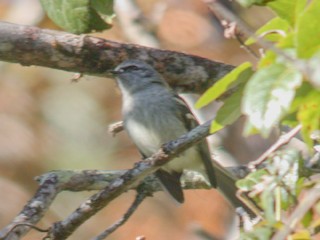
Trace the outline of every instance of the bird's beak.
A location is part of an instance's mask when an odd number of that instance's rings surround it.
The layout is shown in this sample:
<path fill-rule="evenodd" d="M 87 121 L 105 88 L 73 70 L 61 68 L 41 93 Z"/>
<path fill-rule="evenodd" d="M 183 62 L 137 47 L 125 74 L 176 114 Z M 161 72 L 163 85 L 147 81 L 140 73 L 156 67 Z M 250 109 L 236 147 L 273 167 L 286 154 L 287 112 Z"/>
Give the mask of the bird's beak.
<path fill-rule="evenodd" d="M 120 68 L 121 69 L 116 69 L 110 70 L 111 73 L 115 75 L 119 75 L 119 74 L 124 72 L 124 70 Z"/>
<path fill-rule="evenodd" d="M 111 73 L 114 75 L 116 75 L 120 73 L 120 71 L 114 70 L 110 70 L 110 74 Z"/>

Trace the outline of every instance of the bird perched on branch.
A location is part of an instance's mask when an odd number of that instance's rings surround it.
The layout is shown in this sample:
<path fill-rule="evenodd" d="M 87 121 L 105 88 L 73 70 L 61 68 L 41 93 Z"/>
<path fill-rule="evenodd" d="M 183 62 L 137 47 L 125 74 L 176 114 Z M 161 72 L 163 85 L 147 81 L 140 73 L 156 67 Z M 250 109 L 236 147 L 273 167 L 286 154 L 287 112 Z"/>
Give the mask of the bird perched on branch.
<path fill-rule="evenodd" d="M 122 111 L 125 129 L 145 159 L 155 153 L 165 143 L 175 139 L 188 132 L 199 124 L 186 104 L 179 96 L 175 94 L 157 71 L 145 62 L 137 60 L 126 60 L 115 68 L 112 72 L 115 76 L 122 94 L 123 102 Z M 235 185 L 236 179 L 218 163 L 211 160 L 210 153 L 205 139 L 199 143 L 186 150 L 177 157 L 157 170 L 155 174 L 164 188 L 174 199 L 180 203 L 184 203 L 184 197 L 182 188 L 180 182 L 180 178 L 184 170 L 191 170 L 199 172 L 209 181 L 212 187 L 216 188 L 236 207 L 243 206 L 242 202 L 235 196 L 237 189 Z"/>

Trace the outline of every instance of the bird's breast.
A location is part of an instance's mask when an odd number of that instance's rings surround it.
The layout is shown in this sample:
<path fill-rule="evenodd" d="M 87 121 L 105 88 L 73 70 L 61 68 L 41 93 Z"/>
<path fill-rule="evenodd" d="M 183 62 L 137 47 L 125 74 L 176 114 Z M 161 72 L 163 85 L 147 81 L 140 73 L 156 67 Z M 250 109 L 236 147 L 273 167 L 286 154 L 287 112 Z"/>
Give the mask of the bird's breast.
<path fill-rule="evenodd" d="M 151 128 L 146 124 L 144 124 L 138 121 L 133 118 L 129 118 L 125 123 L 125 127 L 130 137 L 135 144 L 138 148 L 144 155 L 148 157 L 149 156 L 156 152 L 161 146 L 162 145 L 161 140 L 161 136 L 159 136 L 158 132 Z"/>

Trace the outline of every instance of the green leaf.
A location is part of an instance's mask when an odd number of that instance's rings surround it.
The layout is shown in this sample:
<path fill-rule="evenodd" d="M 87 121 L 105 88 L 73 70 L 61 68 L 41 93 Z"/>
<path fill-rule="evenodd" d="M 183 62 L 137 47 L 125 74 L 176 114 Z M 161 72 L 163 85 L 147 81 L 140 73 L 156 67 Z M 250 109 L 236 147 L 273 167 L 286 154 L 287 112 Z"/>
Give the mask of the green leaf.
<path fill-rule="evenodd" d="M 306 229 L 301 229 L 303 230 L 298 230 L 298 231 L 294 233 L 289 236 L 288 235 L 288 239 L 293 240 L 309 240 L 313 239 L 310 234 L 310 231 Z"/>
<path fill-rule="evenodd" d="M 310 210 L 306 212 L 302 220 L 301 219 L 301 223 L 302 223 L 304 227 L 309 227 L 312 222 L 313 218 L 313 215 L 311 209 L 308 209 Z"/>
<path fill-rule="evenodd" d="M 95 30 L 100 31 L 111 27 L 111 25 L 105 22 L 106 17 L 103 13 L 105 12 L 112 13 L 111 8 L 113 4 L 113 0 L 100 0 L 99 4 L 96 0 L 93 1 L 89 0 L 41 0 L 41 3 L 44 9 L 47 13 L 50 19 L 51 19 L 58 25 L 62 28 L 70 32 L 78 34 L 90 32 Z M 99 7 L 99 10 L 96 9 Z"/>
<path fill-rule="evenodd" d="M 234 93 L 224 101 L 224 103 L 218 111 L 215 118 L 212 122 L 210 130 L 210 133 L 214 133 L 228 125 L 229 125 L 235 122 L 241 115 L 241 98 L 242 100 L 244 86 L 242 86 Z"/>
<path fill-rule="evenodd" d="M 279 189 L 281 202 L 281 209 L 286 210 L 294 204 L 296 199 L 298 190 L 297 189 L 297 185 L 299 182 L 300 172 L 302 165 L 301 161 L 301 157 L 298 151 L 294 149 L 287 149 L 289 150 L 278 151 L 268 162 L 267 168 L 270 174 L 272 174 Z M 282 182 L 284 184 L 278 184 Z"/>
<path fill-rule="evenodd" d="M 290 26 L 289 26 L 288 22 L 278 17 L 275 17 L 268 22 L 256 31 L 257 36 L 264 35 L 267 40 L 275 42 L 281 40 L 279 39 L 284 38 L 288 31 Z M 251 36 L 248 40 L 246 40 L 245 44 L 248 45 L 252 44 L 256 42 Z"/>
<path fill-rule="evenodd" d="M 279 121 L 288 111 L 295 94 L 295 90 L 301 85 L 302 79 L 302 75 L 297 70 L 288 68 L 286 66 L 279 64 L 273 64 L 256 72 L 246 86 L 243 99 L 243 113 L 248 116 L 248 121 L 265 136 L 267 136 L 274 125 L 279 123 Z"/>
<path fill-rule="evenodd" d="M 224 93 L 229 89 L 243 82 L 247 81 L 252 74 L 251 63 L 247 62 L 245 62 L 236 68 L 226 75 L 216 83 L 203 94 L 200 98 L 195 105 L 196 108 L 200 108 L 205 106 L 216 99 Z"/>
<path fill-rule="evenodd" d="M 271 1 L 267 3 L 267 7 L 268 5 L 278 16 L 287 21 L 290 25 L 294 26 L 298 15 L 304 7 L 306 3 L 306 0 L 274 0 L 276 1 Z"/>
<path fill-rule="evenodd" d="M 264 169 L 260 169 L 258 170 L 249 174 L 243 179 L 241 179 L 236 182 L 236 186 L 240 189 L 244 191 L 251 191 L 253 187 L 254 186 L 262 181 L 263 176 L 268 175 L 268 172 Z"/>
<path fill-rule="evenodd" d="M 297 27 L 296 41 L 297 45 L 297 51 L 298 57 L 305 58 L 309 58 L 317 52 L 320 48 L 320 19 L 319 15 L 320 11 L 320 0 L 314 0 L 309 4 L 307 8 L 300 16 L 298 20 Z"/>
<path fill-rule="evenodd" d="M 273 232 L 273 230 L 272 228 L 268 226 L 265 226 L 261 227 L 259 226 L 255 228 L 254 231 L 241 233 L 239 240 L 270 240 L 272 236 Z"/>
<path fill-rule="evenodd" d="M 303 82 L 300 87 L 296 90 L 296 93 L 293 101 L 290 107 L 289 113 L 293 113 L 298 111 L 299 107 L 304 103 L 307 96 L 312 92 L 313 92 L 313 87 L 307 82 Z"/>
<path fill-rule="evenodd" d="M 300 121 L 302 125 L 302 129 L 301 132 L 305 142 L 311 147 L 312 147 L 313 143 L 312 139 L 310 137 L 311 133 L 317 130 L 320 130 L 320 92 L 315 90 L 314 90 L 306 97 L 304 103 L 301 104 L 298 111 L 297 117 L 299 121 Z"/>
<path fill-rule="evenodd" d="M 274 63 L 275 63 L 277 57 L 276 53 L 272 52 L 274 51 L 268 50 L 260 61 L 259 60 L 258 67 L 259 69 L 265 67 L 266 67 Z"/>
<path fill-rule="evenodd" d="M 114 12 L 113 11 L 113 0 L 91 0 L 91 6 L 100 16 L 103 20 L 109 24 L 112 24 L 112 21 L 115 16 Z"/>

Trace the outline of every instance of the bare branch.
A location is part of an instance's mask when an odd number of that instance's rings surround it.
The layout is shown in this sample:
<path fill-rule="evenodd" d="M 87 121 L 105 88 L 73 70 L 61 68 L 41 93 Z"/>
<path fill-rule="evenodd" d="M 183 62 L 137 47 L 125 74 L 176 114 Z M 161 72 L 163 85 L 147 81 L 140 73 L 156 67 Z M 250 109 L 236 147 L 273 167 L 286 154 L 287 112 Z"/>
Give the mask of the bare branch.
<path fill-rule="evenodd" d="M 300 63 L 295 59 L 290 56 L 285 52 L 273 45 L 271 42 L 267 41 L 260 37 L 256 35 L 244 21 L 240 18 L 234 14 L 222 4 L 221 4 L 219 0 L 204 0 L 212 11 L 219 14 L 222 18 L 228 22 L 234 22 L 237 24 L 237 28 L 245 35 L 249 37 L 251 37 L 255 40 L 263 47 L 267 49 L 271 50 L 284 58 L 289 62 L 300 68 L 302 67 Z"/>
<path fill-rule="evenodd" d="M 254 161 L 249 163 L 248 167 L 252 170 L 255 170 L 255 168 L 265 161 L 270 155 L 270 154 L 274 152 L 284 145 L 288 143 L 301 129 L 301 127 L 303 126 L 299 125 L 297 126 L 285 134 L 281 136 L 280 137 L 270 148 L 261 155 L 258 159 Z"/>
<path fill-rule="evenodd" d="M 101 240 L 106 238 L 107 237 L 125 223 L 131 216 L 142 202 L 149 194 L 144 185 L 145 184 L 143 184 L 139 186 L 137 190 L 137 195 L 134 201 L 128 210 L 119 221 L 118 221 L 112 225 L 107 229 L 104 231 L 99 235 L 92 240 Z"/>
<path fill-rule="evenodd" d="M 186 92 L 201 93 L 227 73 L 233 69 L 233 66 L 213 61 L 208 59 L 173 51 L 162 50 L 144 47 L 132 44 L 125 44 L 85 35 L 80 36 L 68 33 L 50 30 L 41 29 L 36 27 L 19 25 L 4 22 L 0 22 L 0 60 L 10 62 L 19 63 L 27 66 L 32 65 L 41 66 L 85 74 L 107 77 L 112 75 L 108 72 L 121 62 L 127 59 L 140 59 L 145 61 L 152 65 L 159 73 L 161 73 L 175 91 L 180 92 Z"/>
<path fill-rule="evenodd" d="M 58 194 L 63 191 L 73 191 L 73 192 L 104 189 L 106 187 L 113 181 L 126 172 L 126 170 L 112 171 L 88 170 L 79 171 L 75 170 L 63 170 L 59 171 L 54 171 L 44 174 L 36 178 L 40 184 L 39 189 L 33 197 L 26 205 L 23 209 L 14 219 L 10 224 L 0 231 L 0 239 L 13 239 L 18 238 L 27 233 L 30 229 L 29 225 L 33 225 L 40 221 L 55 199 Z M 199 174 L 192 172 L 185 172 L 182 181 L 184 189 L 209 189 L 211 188 L 203 178 L 199 177 Z M 158 191 L 162 191 L 162 188 L 156 178 L 152 176 L 148 176 L 144 181 L 145 186 L 148 186 L 149 194 Z M 136 189 L 137 185 L 132 185 L 130 189 Z"/>

